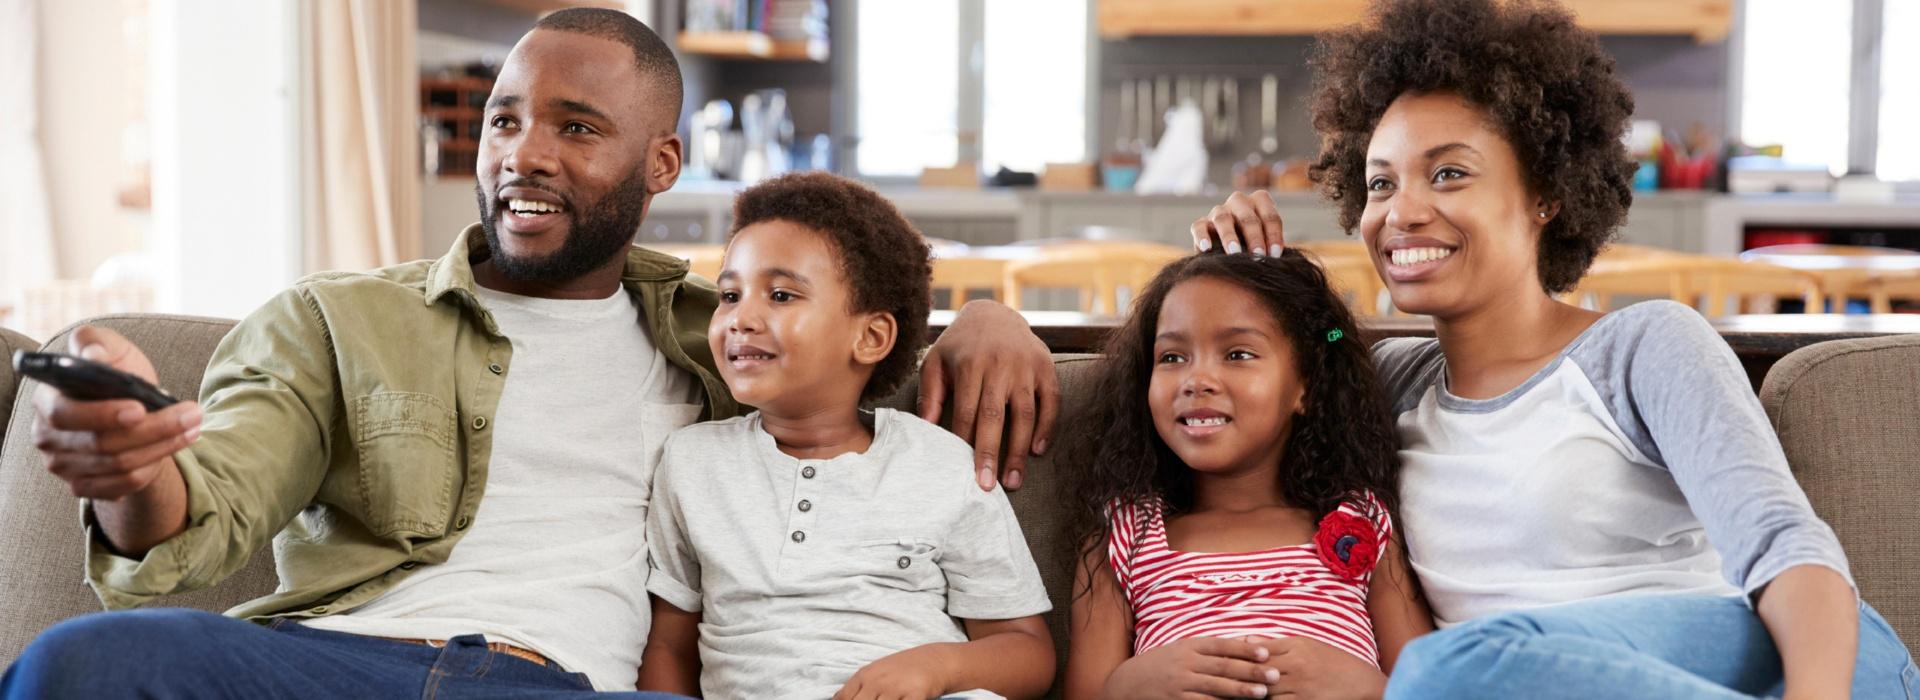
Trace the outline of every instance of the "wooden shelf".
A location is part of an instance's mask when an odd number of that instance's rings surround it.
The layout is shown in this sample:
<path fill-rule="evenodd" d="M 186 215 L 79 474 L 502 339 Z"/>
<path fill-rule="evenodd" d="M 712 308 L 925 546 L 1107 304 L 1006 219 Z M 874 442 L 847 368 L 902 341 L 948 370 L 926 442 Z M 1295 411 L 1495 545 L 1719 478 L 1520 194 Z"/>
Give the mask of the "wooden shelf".
<path fill-rule="evenodd" d="M 678 48 L 682 53 L 726 59 L 741 60 L 802 61 L 825 62 L 829 56 L 828 43 L 822 40 L 776 40 L 761 32 L 742 31 L 738 32 L 682 32 L 678 38 Z"/>
<path fill-rule="evenodd" d="M 1253 36 L 1311 35 L 1351 25 L 1364 20 L 1369 4 L 1366 0 L 1096 0 L 1099 31 L 1105 39 L 1141 36 L 1203 36 L 1226 35 Z M 1731 29 L 1733 0 L 1566 0 L 1582 25 L 1602 34 L 1639 35 L 1687 35 L 1703 43 L 1723 40 Z"/>
<path fill-rule="evenodd" d="M 479 0 L 481 4 L 485 4 L 503 8 L 542 16 L 555 11 L 577 7 L 584 7 L 621 10 L 625 11 L 625 3 L 621 0 Z"/>

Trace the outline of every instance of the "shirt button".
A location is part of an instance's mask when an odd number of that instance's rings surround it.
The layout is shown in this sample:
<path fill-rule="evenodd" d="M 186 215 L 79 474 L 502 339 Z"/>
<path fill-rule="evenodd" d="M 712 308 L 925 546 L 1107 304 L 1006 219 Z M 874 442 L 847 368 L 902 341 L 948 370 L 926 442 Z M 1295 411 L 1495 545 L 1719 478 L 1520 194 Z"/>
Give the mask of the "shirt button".
<path fill-rule="evenodd" d="M 805 466 L 801 472 L 803 478 L 810 479 L 814 478 L 816 472 L 814 467 L 810 466 Z"/>
<path fill-rule="evenodd" d="M 310 610 L 311 613 L 315 615 L 324 615 L 328 613 L 330 607 L 324 606 L 319 606 Z"/>
<path fill-rule="evenodd" d="M 477 431 L 486 429 L 487 424 L 487 419 L 483 416 L 476 416 L 471 423 L 473 429 Z"/>
<path fill-rule="evenodd" d="M 416 563 L 409 561 L 410 562 L 405 562 L 399 565 L 400 570 L 411 570 L 416 567 Z"/>
<path fill-rule="evenodd" d="M 488 370 L 492 373 L 496 375 L 502 374 L 504 370 L 502 366 L 497 363 L 490 363 L 488 366 Z"/>
<path fill-rule="evenodd" d="M 791 540 L 796 543 L 804 542 L 806 536 L 803 531 L 794 531 L 791 535 Z"/>
<path fill-rule="evenodd" d="M 463 515 L 456 521 L 456 530 L 464 530 L 469 526 L 470 522 L 469 518 Z"/>
<path fill-rule="evenodd" d="M 803 500 L 798 503 L 798 510 L 802 512 L 809 512 L 811 509 L 811 503 L 807 500 Z"/>
<path fill-rule="evenodd" d="M 909 568 L 912 560 L 906 556 L 901 556 L 897 561 L 898 568 L 903 569 Z"/>

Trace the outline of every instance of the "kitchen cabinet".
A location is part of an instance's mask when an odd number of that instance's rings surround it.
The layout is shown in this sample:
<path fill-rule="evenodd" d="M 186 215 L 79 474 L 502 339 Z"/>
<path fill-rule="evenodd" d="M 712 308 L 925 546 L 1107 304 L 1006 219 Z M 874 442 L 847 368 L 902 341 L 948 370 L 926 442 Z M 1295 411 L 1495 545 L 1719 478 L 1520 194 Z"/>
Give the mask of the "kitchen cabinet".
<path fill-rule="evenodd" d="M 1284 35 L 1310 35 L 1344 27 L 1363 20 L 1370 4 L 1367 0 L 1097 0 L 1097 22 L 1101 36 L 1111 39 L 1139 36 Z M 1641 35 L 1686 35 L 1704 43 L 1724 40 L 1731 28 L 1734 0 L 1568 0 L 1567 5 L 1574 11 L 1582 25 L 1602 34 Z"/>

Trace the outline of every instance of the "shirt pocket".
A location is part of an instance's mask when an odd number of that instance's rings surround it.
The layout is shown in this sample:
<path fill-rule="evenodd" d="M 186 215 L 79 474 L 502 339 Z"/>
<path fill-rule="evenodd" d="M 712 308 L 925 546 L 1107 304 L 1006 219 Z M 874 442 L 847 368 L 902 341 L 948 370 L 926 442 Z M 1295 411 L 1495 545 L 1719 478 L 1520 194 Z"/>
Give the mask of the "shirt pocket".
<path fill-rule="evenodd" d="M 930 539 L 916 536 L 858 538 L 845 554 L 847 573 L 883 591 L 918 592 L 944 590 L 945 581 L 935 561 L 937 549 Z"/>
<path fill-rule="evenodd" d="M 436 538 L 444 535 L 451 515 L 457 472 L 455 441 L 456 414 L 436 396 L 421 393 L 379 392 L 354 399 L 351 411 L 354 443 L 358 459 L 357 498 L 363 520 L 373 534 L 380 537 Z"/>

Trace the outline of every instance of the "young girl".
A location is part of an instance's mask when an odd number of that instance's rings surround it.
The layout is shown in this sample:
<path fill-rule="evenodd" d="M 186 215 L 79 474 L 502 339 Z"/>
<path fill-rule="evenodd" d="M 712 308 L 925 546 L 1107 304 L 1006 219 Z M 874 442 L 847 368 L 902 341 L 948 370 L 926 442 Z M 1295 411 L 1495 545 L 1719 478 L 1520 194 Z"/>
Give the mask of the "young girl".
<path fill-rule="evenodd" d="M 1375 694 L 1403 644 L 1432 625 L 1405 569 L 1390 514 L 1396 502 L 1396 441 L 1367 348 L 1356 338 L 1353 319 L 1315 264 L 1294 250 L 1275 258 L 1203 254 L 1169 265 L 1143 293 L 1128 323 L 1109 341 L 1089 422 L 1065 469 L 1072 541 L 1079 543 L 1066 684 L 1067 697 L 1262 697 L 1285 675 L 1291 687 L 1312 687 L 1312 678 L 1341 665 L 1365 667 L 1376 679 Z M 1308 655 L 1335 662 L 1294 663 Z"/>

